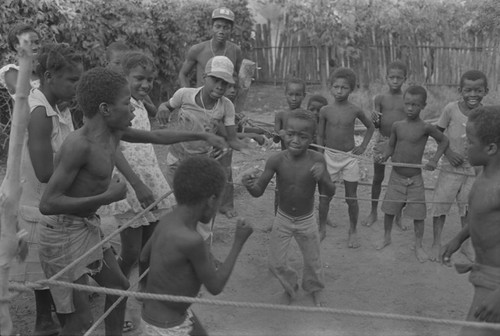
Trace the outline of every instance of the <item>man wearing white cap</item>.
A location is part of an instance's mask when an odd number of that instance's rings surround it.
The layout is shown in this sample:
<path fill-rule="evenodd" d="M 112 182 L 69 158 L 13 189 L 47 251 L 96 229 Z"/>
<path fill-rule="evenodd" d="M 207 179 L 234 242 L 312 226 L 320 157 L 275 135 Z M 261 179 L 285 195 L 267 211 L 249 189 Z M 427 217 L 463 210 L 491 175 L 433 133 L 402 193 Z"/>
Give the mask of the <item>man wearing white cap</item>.
<path fill-rule="evenodd" d="M 239 46 L 229 41 L 228 40 L 231 34 L 234 23 L 235 14 L 226 7 L 216 8 L 212 13 L 212 27 L 213 35 L 212 39 L 200 43 L 193 46 L 189 49 L 185 60 L 179 73 L 179 80 L 182 87 L 191 87 L 188 76 L 192 69 L 196 66 L 196 87 L 203 86 L 203 75 L 206 63 L 211 58 L 217 56 L 225 56 L 230 59 L 234 66 L 234 74 L 238 73 L 243 59 L 243 55 Z"/>

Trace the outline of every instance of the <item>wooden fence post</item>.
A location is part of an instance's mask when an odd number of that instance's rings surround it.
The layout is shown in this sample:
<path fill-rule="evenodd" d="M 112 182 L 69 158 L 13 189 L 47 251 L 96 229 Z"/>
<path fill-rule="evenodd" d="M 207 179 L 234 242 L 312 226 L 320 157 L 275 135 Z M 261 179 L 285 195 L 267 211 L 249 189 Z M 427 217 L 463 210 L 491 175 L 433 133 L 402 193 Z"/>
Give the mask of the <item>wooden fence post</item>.
<path fill-rule="evenodd" d="M 17 83 L 12 124 L 10 136 L 6 175 L 0 187 L 0 279 L 0 334 L 4 336 L 11 335 L 13 330 L 12 323 L 9 311 L 9 289 L 8 291 L 10 265 L 17 252 L 18 243 L 17 232 L 17 219 L 20 195 L 21 195 L 20 173 L 21 157 L 24 138 L 28 122 L 29 113 L 28 98 L 30 87 L 30 79 L 33 56 L 31 50 L 31 44 L 29 38 L 29 34 L 24 34 L 18 37 L 20 42 L 19 53 L 19 71 Z"/>

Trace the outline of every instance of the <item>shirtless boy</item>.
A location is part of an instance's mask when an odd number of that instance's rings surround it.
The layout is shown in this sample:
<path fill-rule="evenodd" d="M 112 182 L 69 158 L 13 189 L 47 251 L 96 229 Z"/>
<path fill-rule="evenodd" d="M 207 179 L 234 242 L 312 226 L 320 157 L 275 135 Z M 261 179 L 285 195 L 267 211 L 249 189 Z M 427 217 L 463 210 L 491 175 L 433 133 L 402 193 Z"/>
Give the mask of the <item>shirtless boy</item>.
<path fill-rule="evenodd" d="M 403 95 L 405 110 L 407 116 L 405 120 L 395 122 L 392 127 L 389 143 L 381 157 L 377 158 L 379 163 L 385 162 L 391 156 L 394 163 L 403 163 L 411 165 L 420 165 L 429 135 L 436 140 L 438 145 L 435 155 L 424 167 L 429 170 L 434 170 L 438 162 L 448 145 L 449 141 L 436 127 L 423 121 L 420 117 L 420 112 L 426 107 L 427 91 L 421 86 L 410 86 Z M 414 220 L 415 240 L 415 251 L 416 257 L 421 263 L 429 259 L 423 248 L 422 241 L 424 230 L 424 222 L 426 215 L 425 192 L 421 168 L 394 166 L 391 173 L 387 192 L 381 209 L 385 213 L 384 224 L 384 240 L 376 246 L 379 250 L 391 244 L 391 234 L 392 226 L 395 215 L 399 214 L 406 202 L 404 211 L 406 215 Z"/>
<path fill-rule="evenodd" d="M 374 100 L 374 107 L 375 111 L 372 114 L 372 119 L 375 125 L 379 130 L 373 150 L 374 157 L 381 155 L 388 144 L 393 123 L 405 119 L 406 115 L 404 108 L 402 86 L 407 78 L 407 67 L 402 61 L 394 61 L 388 65 L 386 78 L 389 88 L 388 92 L 376 96 Z M 374 172 L 371 193 L 372 202 L 371 205 L 371 211 L 367 218 L 362 222 L 363 225 L 370 226 L 376 222 L 378 218 L 378 200 L 381 192 L 381 188 L 385 175 L 385 165 L 380 164 L 375 161 L 373 166 Z M 400 213 L 395 219 L 397 225 L 403 230 L 407 230 L 407 227 L 402 225 Z"/>
<path fill-rule="evenodd" d="M 329 198 L 334 195 L 335 188 L 325 168 L 325 160 L 321 154 L 308 149 L 314 137 L 316 126 L 315 117 L 310 112 L 299 109 L 290 112 L 287 120 L 284 137 L 287 149 L 275 154 L 268 159 L 263 174 L 258 178 L 253 175 L 246 175 L 242 177 L 242 182 L 252 196 L 259 197 L 263 194 L 269 182 L 275 174 L 278 188 L 279 206 L 273 225 L 270 240 L 270 269 L 284 287 L 288 304 L 296 297 L 298 289 L 298 274 L 288 263 L 287 256 L 290 242 L 293 236 L 300 248 L 303 255 L 304 263 L 302 285 L 303 289 L 312 295 L 315 305 L 319 306 L 323 304 L 321 296 L 324 283 L 320 252 L 320 238 L 314 212 L 314 197 L 316 185 L 320 186 L 324 196 Z"/>
<path fill-rule="evenodd" d="M 181 87 L 191 87 L 189 80 L 189 75 L 192 69 L 196 67 L 196 87 L 202 86 L 204 82 L 203 77 L 207 61 L 213 57 L 218 56 L 226 56 L 231 60 L 234 66 L 234 73 L 238 74 L 243 58 L 241 50 L 239 46 L 229 41 L 230 36 L 233 28 L 235 15 L 229 8 L 222 7 L 214 10 L 212 14 L 212 28 L 213 36 L 210 40 L 202 42 L 191 47 L 188 51 L 184 62 L 179 73 L 179 79 Z"/>
<path fill-rule="evenodd" d="M 217 161 L 204 157 L 192 157 L 183 161 L 175 171 L 173 186 L 178 205 L 173 211 L 161 219 L 154 236 L 150 239 L 141 256 L 142 262 L 149 262 L 150 268 L 147 280 L 146 292 L 196 297 L 202 284 L 213 296 L 221 293 L 231 273 L 237 258 L 246 241 L 254 229 L 243 219 L 237 220 L 234 242 L 226 260 L 216 268 L 211 258 L 203 238 L 196 230 L 198 222 L 209 223 L 217 213 L 226 180 L 224 170 Z M 189 309 L 190 303 L 175 303 L 166 301 L 144 300 L 142 312 L 142 321 L 143 335 L 199 335 L 201 327 Z"/>
<path fill-rule="evenodd" d="M 168 144 L 180 141 L 188 141 L 204 139 L 220 145 L 225 142 L 218 137 L 204 133 L 185 133 L 162 130 L 152 132 L 129 129 L 133 115 L 130 101 L 131 93 L 126 79 L 116 72 L 100 68 L 89 70 L 81 77 L 77 90 L 77 100 L 84 113 L 85 121 L 84 126 L 67 137 L 55 158 L 55 170 L 49 181 L 40 203 L 40 212 L 45 215 L 41 219 L 39 228 L 40 242 L 40 260 L 47 278 L 52 277 L 77 258 L 101 241 L 100 221 L 95 211 L 101 206 L 123 199 L 126 193 L 126 182 L 111 177 L 118 145 L 122 138 L 126 141 Z M 59 280 L 83 284 L 87 284 L 87 274 L 92 275 L 97 282 L 105 287 L 125 289 L 130 285 L 122 273 L 110 248 L 103 248 L 95 251 L 61 276 Z M 66 314 L 65 323 L 60 335 L 81 335 L 91 326 L 92 318 L 88 294 L 65 287 L 50 286 L 58 313 Z M 122 335 L 122 330 L 126 300 L 123 300 L 105 321 L 106 335 Z M 107 295 L 105 309 L 109 308 L 117 298 Z"/>
<path fill-rule="evenodd" d="M 275 117 L 274 130 L 277 135 L 274 139 L 275 143 L 280 142 L 281 144 L 281 149 L 285 151 L 286 147 L 283 137 L 285 132 L 285 128 L 286 122 L 290 112 L 291 111 L 301 108 L 302 101 L 304 100 L 306 93 L 306 85 L 304 81 L 298 78 L 292 78 L 287 81 L 285 88 L 285 93 L 288 109 L 283 111 L 276 112 Z"/>
<path fill-rule="evenodd" d="M 345 187 L 345 193 L 349 216 L 350 224 L 348 236 L 348 247 L 356 249 L 360 246 L 356 230 L 359 212 L 357 197 L 357 187 L 360 176 L 358 159 L 348 154 L 358 155 L 363 154 L 374 132 L 374 125 L 361 109 L 349 102 L 348 98 L 356 86 L 356 75 L 351 69 L 339 68 L 332 75 L 330 81 L 332 94 L 334 98 L 333 104 L 325 106 L 320 110 L 319 127 L 317 141 L 318 145 L 330 148 L 337 152 L 325 150 L 324 154 L 327 165 L 328 171 L 333 181 L 343 178 Z M 367 128 L 363 141 L 359 146 L 355 146 L 354 135 L 355 119 L 360 120 Z M 323 218 L 328 218 L 329 206 L 331 199 L 321 197 L 319 207 L 319 213 L 327 213 Z M 326 232 L 326 221 L 320 221 L 320 232 Z"/>
<path fill-rule="evenodd" d="M 461 232 L 444 247 L 442 255 L 443 262 L 449 265 L 451 257 L 470 236 L 475 253 L 475 263 L 471 265 L 461 265 L 459 272 L 471 271 L 469 279 L 474 286 L 474 296 L 467 317 L 467 321 L 481 321 L 495 323 L 500 323 L 500 186 L 498 182 L 500 178 L 500 106 L 491 106 L 489 107 L 479 107 L 470 112 L 466 128 L 468 158 L 472 166 L 483 166 L 483 171 L 476 178 L 469 195 L 468 220 Z M 499 331 L 490 329 L 463 328 L 460 336 L 491 336 L 498 335 Z"/>

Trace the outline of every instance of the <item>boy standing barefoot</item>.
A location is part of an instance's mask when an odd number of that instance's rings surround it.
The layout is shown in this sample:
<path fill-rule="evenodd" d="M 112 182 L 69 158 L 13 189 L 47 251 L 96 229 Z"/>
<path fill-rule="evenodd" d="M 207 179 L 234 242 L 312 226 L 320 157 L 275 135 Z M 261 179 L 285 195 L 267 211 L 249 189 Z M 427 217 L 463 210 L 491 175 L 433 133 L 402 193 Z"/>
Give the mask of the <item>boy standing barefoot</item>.
<path fill-rule="evenodd" d="M 410 165 L 420 165 L 429 135 L 438 142 L 438 147 L 433 158 L 426 164 L 425 169 L 435 170 L 438 161 L 448 146 L 448 139 L 434 126 L 423 121 L 420 117 L 420 112 L 425 108 L 427 96 L 426 90 L 420 86 L 410 86 L 403 96 L 405 109 L 407 116 L 405 120 L 393 123 L 389 144 L 384 153 L 377 161 L 381 163 L 392 157 L 392 163 L 404 163 Z M 384 240 L 376 246 L 379 251 L 391 243 L 392 224 L 395 216 L 400 213 L 405 203 L 405 214 L 414 219 L 415 237 L 415 251 L 416 257 L 421 263 L 429 259 L 423 248 L 422 241 L 424 230 L 424 222 L 426 215 L 425 192 L 421 168 L 394 166 L 391 172 L 388 189 L 381 209 L 385 213 L 384 224 Z"/>
<path fill-rule="evenodd" d="M 334 97 L 334 103 L 321 108 L 317 141 L 319 146 L 325 146 L 336 151 L 337 153 L 327 150 L 324 153 L 328 171 L 334 182 L 341 178 L 344 180 L 346 201 L 348 209 L 350 224 L 348 236 L 348 248 L 356 248 L 360 247 L 356 230 L 359 212 L 357 197 L 357 187 L 360 176 L 358 159 L 348 154 L 358 155 L 363 154 L 374 132 L 374 125 L 361 109 L 349 102 L 348 98 L 356 86 L 356 75 L 351 69 L 339 68 L 333 73 L 330 81 L 331 85 L 331 92 Z M 355 119 L 360 120 L 367 128 L 363 141 L 359 146 L 355 146 L 354 135 Z M 331 199 L 327 198 L 320 198 L 319 213 L 326 213 L 324 218 L 328 218 L 328 212 Z M 320 222 L 320 230 L 326 231 L 326 222 Z M 347 153 L 338 153 L 338 151 Z"/>
<path fill-rule="evenodd" d="M 468 158 L 472 166 L 484 166 L 483 171 L 477 176 L 469 195 L 469 207 L 468 220 L 462 231 L 445 246 L 442 254 L 443 262 L 449 265 L 451 257 L 470 236 L 476 257 L 474 265 L 456 265 L 460 273 L 471 271 L 469 279 L 474 286 L 474 296 L 467 317 L 467 321 L 481 321 L 500 324 L 500 184 L 500 106 L 492 106 L 490 107 L 479 107 L 470 112 L 466 128 L 468 147 Z M 498 335 L 499 331 L 490 329 L 463 328 L 460 336 L 491 336 Z"/>
<path fill-rule="evenodd" d="M 210 256 L 203 237 L 196 230 L 198 222 L 209 223 L 217 213 L 226 180 L 223 168 L 215 160 L 204 157 L 193 157 L 185 160 L 180 164 L 174 175 L 173 188 L 178 205 L 173 211 L 162 218 L 153 237 L 149 241 L 141 256 L 141 261 L 149 263 L 150 269 L 147 280 L 146 292 L 197 297 L 202 283 L 212 295 L 217 295 L 222 291 L 231 273 L 237 258 L 246 241 L 253 231 L 252 227 L 242 219 L 238 219 L 233 245 L 225 261 L 216 268 Z M 143 335 L 199 335 L 202 328 L 196 318 L 188 308 L 192 304 L 150 300 L 145 300 L 142 312 Z"/>
<path fill-rule="evenodd" d="M 303 255 L 304 265 L 302 284 L 303 289 L 312 294 L 315 305 L 322 306 L 321 292 L 324 287 L 323 273 L 320 255 L 320 238 L 314 212 L 314 195 L 317 185 L 321 186 L 325 196 L 329 198 L 334 194 L 335 186 L 331 181 L 325 167 L 325 160 L 321 154 L 308 149 L 315 133 L 316 123 L 315 117 L 309 112 L 300 109 L 290 112 L 285 128 L 284 138 L 287 149 L 276 154 L 269 158 L 261 176 L 257 178 L 253 175 L 245 175 L 241 180 L 251 195 L 259 198 L 264 192 L 272 177 L 276 174 L 279 201 L 279 205 L 272 229 L 270 241 L 270 269 L 284 287 L 288 303 L 294 299 L 298 290 L 298 276 L 296 271 L 288 265 L 287 255 L 290 242 L 293 236 L 300 248 Z"/>
<path fill-rule="evenodd" d="M 375 110 L 372 114 L 372 119 L 375 125 L 379 130 L 373 150 L 374 157 L 381 155 L 384 151 L 388 144 L 391 133 L 391 129 L 394 122 L 402 120 L 406 118 L 406 114 L 404 109 L 402 88 L 407 76 L 407 68 L 405 64 L 400 61 L 395 61 L 388 65 L 386 78 L 389 88 L 388 93 L 377 95 L 374 100 Z M 374 172 L 371 193 L 372 202 L 371 207 L 371 211 L 367 218 L 363 220 L 362 224 L 369 227 L 377 221 L 378 217 L 378 200 L 380 196 L 382 183 L 385 176 L 385 166 L 375 161 L 373 166 Z M 407 227 L 402 225 L 400 213 L 395 218 L 396 224 L 403 230 L 407 230 Z"/>
<path fill-rule="evenodd" d="M 445 157 L 442 162 L 442 167 L 436 183 L 433 201 L 443 203 L 434 203 L 432 209 L 433 215 L 434 239 L 430 259 L 438 262 L 441 245 L 441 235 L 446 218 L 452 204 L 456 199 L 462 227 L 462 229 L 465 225 L 467 214 L 467 201 L 475 176 L 475 169 L 470 163 L 466 155 L 467 149 L 465 128 L 471 110 L 481 105 L 481 101 L 488 91 L 488 85 L 486 75 L 480 71 L 472 70 L 464 73 L 461 77 L 459 91 L 462 97 L 460 101 L 453 102 L 446 105 L 437 123 L 438 130 L 444 131 L 450 142 L 450 147 L 444 152 Z M 473 261 L 473 254 L 469 241 L 463 244 L 461 251 L 469 260 Z"/>

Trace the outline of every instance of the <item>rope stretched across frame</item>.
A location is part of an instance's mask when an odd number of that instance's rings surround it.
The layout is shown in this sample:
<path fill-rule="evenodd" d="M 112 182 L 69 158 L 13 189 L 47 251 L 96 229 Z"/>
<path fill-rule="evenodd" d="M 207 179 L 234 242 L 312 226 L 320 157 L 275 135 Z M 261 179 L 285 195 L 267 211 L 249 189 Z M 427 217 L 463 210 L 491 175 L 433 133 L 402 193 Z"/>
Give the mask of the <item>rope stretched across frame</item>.
<path fill-rule="evenodd" d="M 195 298 L 191 297 L 161 294 L 146 293 L 91 286 L 61 281 L 42 280 L 36 283 L 18 284 L 11 284 L 10 289 L 18 291 L 30 291 L 43 285 L 56 285 L 86 291 L 119 296 L 135 297 L 141 299 L 146 299 L 163 301 L 189 303 L 195 303 L 207 305 L 226 306 L 241 308 L 264 309 L 284 311 L 288 311 L 318 313 L 326 313 L 334 315 L 339 315 L 403 321 L 445 325 L 449 326 L 491 329 L 500 331 L 500 324 L 494 323 L 475 322 L 443 319 L 396 314 L 333 308 L 325 307 L 317 307 L 295 306 L 253 302 L 242 302 Z"/>

